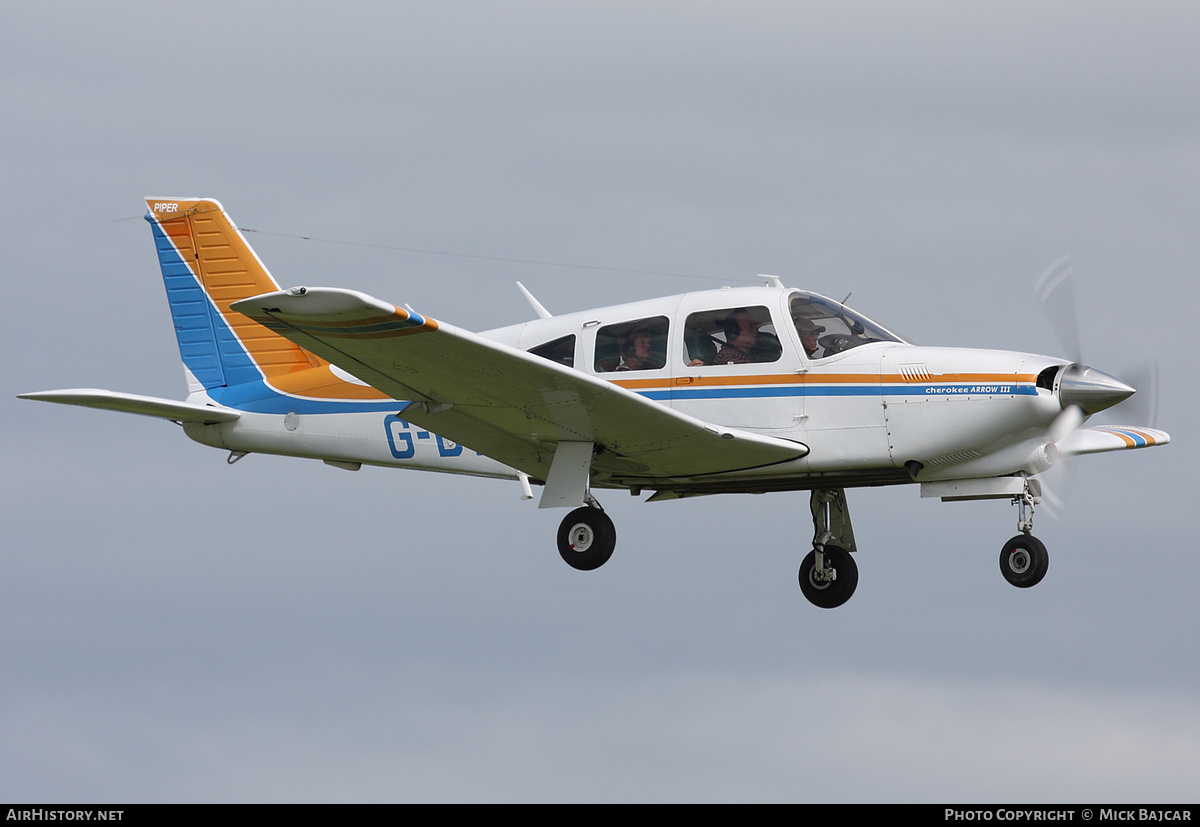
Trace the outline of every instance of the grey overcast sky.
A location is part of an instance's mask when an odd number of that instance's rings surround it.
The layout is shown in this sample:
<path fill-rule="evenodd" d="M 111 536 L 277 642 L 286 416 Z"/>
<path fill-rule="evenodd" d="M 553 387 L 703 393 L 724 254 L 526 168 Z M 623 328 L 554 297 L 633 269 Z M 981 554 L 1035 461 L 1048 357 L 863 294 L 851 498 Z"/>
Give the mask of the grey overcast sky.
<path fill-rule="evenodd" d="M 1197 801 L 1200 715 L 1193 421 L 1200 177 L 1200 7 L 1186 2 L 821 3 L 643 2 L 218 3 L 7 3 L 0 34 L 3 326 L 3 558 L 0 584 L 0 800 L 50 801 Z M 147 195 L 219 198 L 281 283 L 356 288 L 473 330 L 531 319 L 516 279 L 556 313 L 751 280 L 760 272 L 840 298 L 918 343 L 1058 351 L 1031 288 L 1039 273 L 1063 253 L 1072 255 L 1086 361 L 1118 375 L 1157 359 L 1162 379 L 1160 423 L 1175 439 L 1166 449 L 1080 458 L 1060 516 L 1037 515 L 1052 561 L 1044 583 L 1026 592 L 1006 585 L 995 562 L 1017 519 L 1007 502 L 940 504 L 907 487 L 850 491 L 862 581 L 852 601 L 835 612 L 812 608 L 795 583 L 812 529 L 804 493 L 657 503 L 607 495 L 620 537 L 613 561 L 590 575 L 568 569 L 553 548 L 559 514 L 521 501 L 516 484 L 376 469 L 349 473 L 308 461 L 251 455 L 233 467 L 165 422 L 15 400 L 17 392 L 84 385 L 181 399 L 184 380 L 140 198 Z M 546 261 L 683 274 L 670 277 L 466 257 Z"/>

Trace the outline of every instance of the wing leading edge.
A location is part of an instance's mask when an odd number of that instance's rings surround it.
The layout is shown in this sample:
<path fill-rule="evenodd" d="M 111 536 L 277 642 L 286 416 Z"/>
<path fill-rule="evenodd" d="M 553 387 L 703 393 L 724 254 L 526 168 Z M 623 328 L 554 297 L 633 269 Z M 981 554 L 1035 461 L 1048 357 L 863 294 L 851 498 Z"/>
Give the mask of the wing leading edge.
<path fill-rule="evenodd" d="M 596 450 L 591 469 L 597 483 L 607 478 L 630 482 L 706 476 L 789 462 L 808 455 L 804 444 L 706 423 L 648 400 L 631 391 L 580 372 L 353 291 L 330 288 L 295 288 L 238 301 L 231 307 L 398 400 L 412 400 L 402 413 L 406 419 L 544 481 L 559 442 L 591 442 Z"/>

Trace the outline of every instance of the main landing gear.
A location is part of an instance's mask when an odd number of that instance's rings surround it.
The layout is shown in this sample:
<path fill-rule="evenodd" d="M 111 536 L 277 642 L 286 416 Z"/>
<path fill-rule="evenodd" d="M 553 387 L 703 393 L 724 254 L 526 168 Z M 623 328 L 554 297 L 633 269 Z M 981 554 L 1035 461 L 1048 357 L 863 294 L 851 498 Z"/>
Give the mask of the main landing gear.
<path fill-rule="evenodd" d="M 812 491 L 810 502 L 815 531 L 812 551 L 804 558 L 799 571 L 799 585 L 804 596 L 815 606 L 828 609 L 840 606 L 850 599 L 858 584 L 858 568 L 851 555 L 855 548 L 853 533 L 843 489 L 817 489 Z"/>
<path fill-rule="evenodd" d="M 843 488 L 813 490 L 810 503 L 815 529 L 813 548 L 804 559 L 799 571 L 799 584 L 802 592 L 809 601 L 820 608 L 835 608 L 842 605 L 853 595 L 858 583 L 858 569 L 851 554 L 856 548 Z M 613 522 L 590 494 L 585 498 L 588 504 L 571 511 L 561 523 L 557 535 L 558 549 L 565 563 L 578 570 L 589 571 L 600 567 L 610 559 L 616 544 L 616 532 Z"/>
<path fill-rule="evenodd" d="M 616 533 L 614 523 L 589 495 L 590 504 L 575 509 L 569 513 L 560 525 L 557 536 L 558 549 L 564 561 L 577 570 L 588 571 L 596 569 L 609 560 L 615 547 Z"/>
<path fill-rule="evenodd" d="M 1011 585 L 1020 588 L 1027 588 L 1037 585 L 1044 577 L 1048 568 L 1048 553 L 1043 543 L 1032 535 L 1034 506 L 1040 502 L 1040 487 L 1036 482 L 1026 479 L 1024 493 L 1013 497 L 1013 503 L 1019 506 L 1018 528 L 1020 533 L 1008 541 L 1001 550 L 999 562 L 1002 574 Z"/>

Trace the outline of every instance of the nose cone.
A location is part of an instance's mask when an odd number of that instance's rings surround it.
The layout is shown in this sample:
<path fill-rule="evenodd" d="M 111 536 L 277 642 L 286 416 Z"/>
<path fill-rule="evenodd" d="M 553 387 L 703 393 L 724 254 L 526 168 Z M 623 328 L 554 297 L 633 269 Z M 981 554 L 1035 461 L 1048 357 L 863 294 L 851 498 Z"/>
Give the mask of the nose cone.
<path fill-rule="evenodd" d="M 1135 393 L 1135 389 L 1112 376 L 1082 364 L 1076 363 L 1068 366 L 1061 372 L 1058 384 L 1058 394 L 1063 409 L 1070 405 L 1076 405 L 1083 410 L 1085 414 L 1091 415 L 1116 405 Z"/>

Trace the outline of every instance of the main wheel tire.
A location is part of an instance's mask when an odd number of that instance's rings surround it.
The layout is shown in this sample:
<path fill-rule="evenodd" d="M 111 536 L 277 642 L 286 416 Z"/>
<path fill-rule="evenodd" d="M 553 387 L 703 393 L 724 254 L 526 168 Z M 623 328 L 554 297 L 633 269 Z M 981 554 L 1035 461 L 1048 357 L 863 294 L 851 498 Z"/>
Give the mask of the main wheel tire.
<path fill-rule="evenodd" d="M 844 604 L 854 594 L 858 581 L 858 571 L 857 566 L 851 554 L 843 548 L 835 546 L 825 546 L 824 553 L 826 564 L 834 568 L 837 578 L 831 581 L 819 581 L 813 578 L 816 564 L 816 551 L 812 551 L 805 557 L 799 571 L 799 585 L 804 596 L 815 606 L 828 609 L 835 608 Z"/>
<path fill-rule="evenodd" d="M 609 560 L 615 547 L 616 533 L 614 524 L 604 512 L 585 505 L 570 512 L 560 525 L 557 537 L 558 550 L 564 561 L 577 570 L 588 571 L 596 569 Z"/>
<path fill-rule="evenodd" d="M 1032 535 L 1020 534 L 1009 540 L 1002 549 L 999 560 L 1001 572 L 1007 581 L 1012 585 L 1019 588 L 1027 588 L 1037 585 L 1044 577 L 1048 568 L 1048 553 L 1043 543 Z"/>

